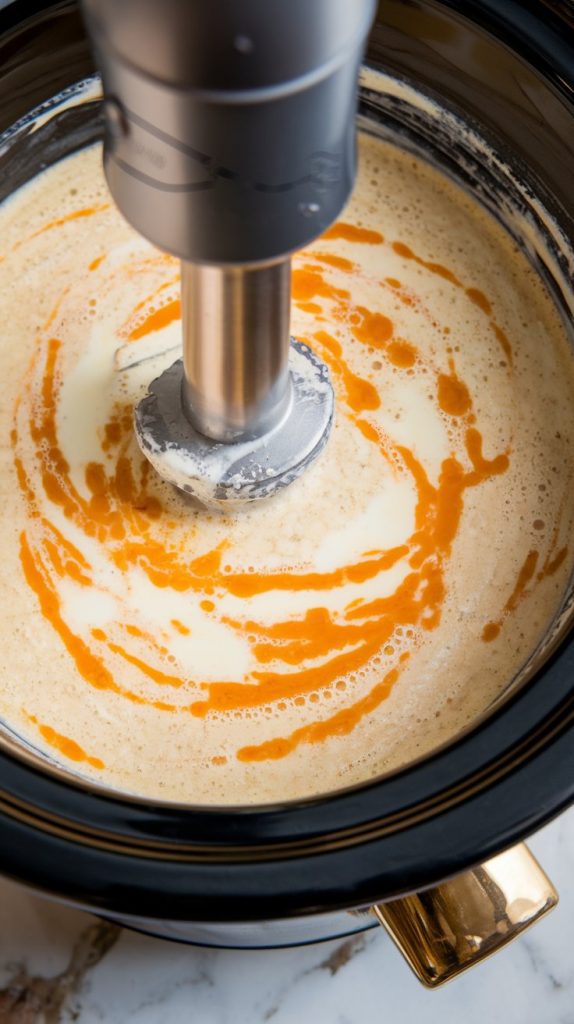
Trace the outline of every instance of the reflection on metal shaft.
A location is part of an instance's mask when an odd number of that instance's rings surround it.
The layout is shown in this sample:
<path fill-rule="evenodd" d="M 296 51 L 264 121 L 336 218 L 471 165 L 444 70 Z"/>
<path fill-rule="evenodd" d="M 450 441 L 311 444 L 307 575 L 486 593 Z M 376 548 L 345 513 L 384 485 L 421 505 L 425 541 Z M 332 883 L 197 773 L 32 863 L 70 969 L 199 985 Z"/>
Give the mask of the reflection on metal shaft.
<path fill-rule="evenodd" d="M 216 266 L 182 262 L 183 353 L 185 376 L 183 400 L 186 413 L 194 428 L 213 440 L 229 443 L 257 437 L 271 429 L 285 414 L 289 400 L 289 377 L 288 373 L 291 264 L 289 258 L 271 264 L 234 266 Z"/>

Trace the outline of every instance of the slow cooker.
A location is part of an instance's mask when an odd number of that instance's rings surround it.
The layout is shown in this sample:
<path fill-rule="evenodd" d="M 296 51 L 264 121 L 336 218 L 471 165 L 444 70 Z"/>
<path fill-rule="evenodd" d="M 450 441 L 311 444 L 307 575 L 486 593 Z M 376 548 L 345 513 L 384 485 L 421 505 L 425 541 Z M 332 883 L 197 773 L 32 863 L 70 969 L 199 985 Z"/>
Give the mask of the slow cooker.
<path fill-rule="evenodd" d="M 336 793 L 281 805 L 206 808 L 137 799 L 81 781 L 24 744 L 5 724 L 0 729 L 0 871 L 54 898 L 148 932 L 193 943 L 241 948 L 298 944 L 351 934 L 384 923 L 423 981 L 434 986 L 489 953 L 553 906 L 557 894 L 520 841 L 567 807 L 574 798 L 574 587 L 573 583 L 545 637 L 494 707 L 453 743 L 395 773 Z M 381 0 L 361 75 L 360 124 L 428 158 L 468 189 L 506 226 L 542 275 L 574 338 L 574 6 L 555 0 Z M 44 167 L 102 136 L 100 101 L 85 98 L 80 86 L 95 73 L 77 4 L 71 0 L 13 0 L 0 8 L 0 201 Z"/>

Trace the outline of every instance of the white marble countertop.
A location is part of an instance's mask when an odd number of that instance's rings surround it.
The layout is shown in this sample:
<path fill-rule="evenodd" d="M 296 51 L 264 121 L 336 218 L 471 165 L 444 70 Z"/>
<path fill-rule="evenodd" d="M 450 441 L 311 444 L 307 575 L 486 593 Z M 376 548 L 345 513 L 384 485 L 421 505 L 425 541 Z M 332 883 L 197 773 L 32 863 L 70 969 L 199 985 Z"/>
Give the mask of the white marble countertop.
<path fill-rule="evenodd" d="M 574 811 L 570 811 L 533 838 L 530 845 L 560 891 L 561 903 L 553 913 L 495 957 L 439 991 L 428 992 L 419 985 L 381 929 L 351 939 L 277 951 L 223 951 L 192 948 L 131 933 L 75 910 L 48 902 L 7 881 L 0 881 L 0 1024 L 97 1024 L 126 1024 L 266 1024 L 358 1024 L 367 1021 L 434 1024 L 574 1024 Z"/>

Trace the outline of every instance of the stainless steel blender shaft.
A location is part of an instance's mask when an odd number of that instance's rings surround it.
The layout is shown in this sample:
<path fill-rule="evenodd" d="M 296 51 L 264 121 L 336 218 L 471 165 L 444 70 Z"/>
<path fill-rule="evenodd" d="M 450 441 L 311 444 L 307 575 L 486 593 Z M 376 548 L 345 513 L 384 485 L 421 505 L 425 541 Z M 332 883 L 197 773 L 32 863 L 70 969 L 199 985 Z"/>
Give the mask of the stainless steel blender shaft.
<path fill-rule="evenodd" d="M 184 379 L 182 385 L 184 409 L 189 420 L 200 433 L 216 441 L 227 443 L 253 439 L 271 430 L 286 413 L 290 400 L 290 385 L 288 367 L 290 342 L 289 335 L 291 262 L 288 258 L 276 262 L 253 265 L 208 265 L 183 261 L 181 265 Z"/>

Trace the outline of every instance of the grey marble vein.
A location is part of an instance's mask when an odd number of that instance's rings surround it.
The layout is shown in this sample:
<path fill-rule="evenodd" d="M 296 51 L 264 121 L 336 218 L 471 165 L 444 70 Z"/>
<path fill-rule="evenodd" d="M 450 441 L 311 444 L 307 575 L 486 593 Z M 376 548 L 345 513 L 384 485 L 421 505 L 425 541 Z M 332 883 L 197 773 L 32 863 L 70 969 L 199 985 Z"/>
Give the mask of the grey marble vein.
<path fill-rule="evenodd" d="M 51 978 L 31 974 L 24 965 L 12 967 L 13 974 L 0 992 L 0 1024 L 58 1024 L 62 1019 L 64 1007 L 79 990 L 87 973 L 100 962 L 117 941 L 121 930 L 118 926 L 107 922 L 95 922 L 83 930 L 72 947 L 68 965 L 63 971 Z"/>

